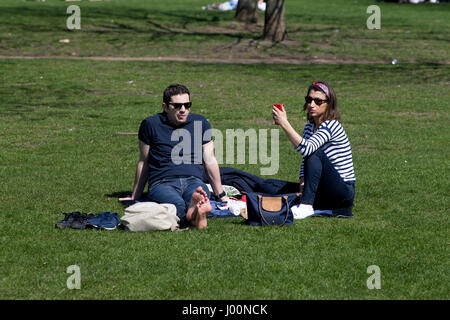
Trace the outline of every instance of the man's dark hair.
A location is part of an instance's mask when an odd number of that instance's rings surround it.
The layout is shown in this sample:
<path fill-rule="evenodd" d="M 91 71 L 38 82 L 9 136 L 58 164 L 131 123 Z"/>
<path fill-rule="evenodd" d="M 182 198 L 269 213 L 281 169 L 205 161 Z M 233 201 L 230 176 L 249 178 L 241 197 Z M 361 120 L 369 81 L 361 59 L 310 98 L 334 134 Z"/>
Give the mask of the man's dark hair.
<path fill-rule="evenodd" d="M 172 96 L 176 95 L 187 94 L 190 96 L 190 93 L 187 87 L 183 85 L 179 84 L 171 84 L 173 85 L 169 85 L 164 91 L 163 96 L 163 102 L 167 105 L 168 105 L 170 101 Z"/>

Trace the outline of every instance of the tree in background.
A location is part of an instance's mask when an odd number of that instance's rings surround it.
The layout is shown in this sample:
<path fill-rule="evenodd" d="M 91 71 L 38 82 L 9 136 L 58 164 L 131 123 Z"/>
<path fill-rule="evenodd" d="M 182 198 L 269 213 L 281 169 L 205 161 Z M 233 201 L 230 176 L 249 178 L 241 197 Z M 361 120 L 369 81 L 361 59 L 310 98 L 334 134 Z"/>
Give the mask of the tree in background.
<path fill-rule="evenodd" d="M 264 28 L 263 39 L 267 40 L 271 40 L 274 42 L 279 42 L 284 40 L 287 35 L 285 17 L 285 0 L 266 0 L 266 4 L 265 21 Z M 239 0 L 240 3 L 243 0 Z"/>
<path fill-rule="evenodd" d="M 239 0 L 236 10 L 235 18 L 239 21 L 247 23 L 257 23 L 258 19 L 258 0 Z"/>

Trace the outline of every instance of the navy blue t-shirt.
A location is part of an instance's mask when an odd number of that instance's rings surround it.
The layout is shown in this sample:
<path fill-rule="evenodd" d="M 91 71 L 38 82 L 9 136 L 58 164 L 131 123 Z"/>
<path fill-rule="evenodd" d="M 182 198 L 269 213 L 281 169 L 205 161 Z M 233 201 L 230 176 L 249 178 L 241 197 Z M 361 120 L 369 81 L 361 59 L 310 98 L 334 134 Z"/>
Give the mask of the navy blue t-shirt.
<path fill-rule="evenodd" d="M 148 162 L 149 169 L 148 176 L 149 187 L 155 182 L 163 178 L 178 176 L 193 176 L 202 179 L 204 171 L 202 149 L 202 145 L 212 140 L 210 132 L 204 133 L 211 128 L 207 119 L 200 115 L 194 114 L 189 114 L 185 123 L 179 127 L 173 126 L 169 121 L 165 112 L 164 112 L 145 118 L 141 124 L 139 130 L 139 140 L 150 146 Z"/>

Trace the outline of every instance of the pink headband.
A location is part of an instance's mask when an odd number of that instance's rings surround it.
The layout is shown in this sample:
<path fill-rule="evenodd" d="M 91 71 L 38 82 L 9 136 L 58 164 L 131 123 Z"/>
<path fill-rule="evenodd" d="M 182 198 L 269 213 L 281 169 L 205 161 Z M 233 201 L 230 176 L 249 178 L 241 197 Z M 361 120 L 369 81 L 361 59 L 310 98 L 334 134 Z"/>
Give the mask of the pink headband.
<path fill-rule="evenodd" d="M 316 79 L 313 84 L 314 85 L 318 87 L 323 90 L 328 98 L 330 98 L 329 93 L 328 87 L 324 84 L 319 82 L 318 84 Z"/>

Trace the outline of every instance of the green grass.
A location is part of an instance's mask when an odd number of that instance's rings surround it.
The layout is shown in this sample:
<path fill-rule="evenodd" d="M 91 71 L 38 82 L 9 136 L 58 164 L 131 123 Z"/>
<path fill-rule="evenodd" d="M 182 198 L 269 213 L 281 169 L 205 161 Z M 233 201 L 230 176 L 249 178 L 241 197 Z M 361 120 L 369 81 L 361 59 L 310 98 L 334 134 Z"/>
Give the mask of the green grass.
<path fill-rule="evenodd" d="M 0 273 L 0 298 L 48 298 L 219 299 L 448 299 L 448 175 L 449 161 L 448 136 L 448 67 L 431 65 L 383 66 L 339 66 L 235 65 L 149 62 L 35 61 L 8 60 L 2 62 L 1 107 L 1 213 L 2 267 Z M 123 208 L 117 201 L 117 195 L 131 189 L 138 154 L 136 137 L 116 135 L 118 131 L 135 132 L 142 118 L 159 111 L 162 91 L 168 82 L 183 82 L 191 88 L 194 111 L 203 113 L 215 128 L 270 128 L 270 100 L 286 103 L 290 119 L 301 129 L 303 122 L 299 103 L 312 76 L 333 82 L 340 99 L 344 125 L 352 143 L 357 177 L 356 217 L 352 220 L 314 219 L 298 221 L 290 228 L 252 228 L 240 224 L 241 219 L 211 219 L 207 231 L 130 233 L 54 229 L 54 224 L 62 218 L 62 212 L 79 210 L 86 212 L 115 211 L 123 214 Z M 296 181 L 300 158 L 280 133 L 280 171 L 274 178 Z M 75 263 L 81 267 L 82 289 L 70 291 L 66 287 L 66 268 Z M 378 264 L 382 273 L 382 289 L 373 291 L 366 288 L 367 268 Z M 258 165 L 231 165 L 258 175 Z"/>
<path fill-rule="evenodd" d="M 246 27 L 233 21 L 233 12 L 202 11 L 201 6 L 212 2 L 207 0 L 133 0 L 121 1 L 117 0 L 94 2 L 83 1 L 72 3 L 56 0 L 43 2 L 3 0 L 0 6 L 0 55 L 28 55 L 101 56 L 163 57 L 238 59 L 268 59 L 347 61 L 390 62 L 394 58 L 403 63 L 411 62 L 430 63 L 448 63 L 450 21 L 447 17 L 450 4 L 399 5 L 390 3 L 376 3 L 381 8 L 381 30 L 367 30 L 366 22 L 370 15 L 366 13 L 367 7 L 374 4 L 372 0 L 343 0 L 325 1 L 307 0 L 286 2 L 286 18 L 288 29 L 288 40 L 276 46 L 260 40 L 263 28 L 264 14 L 260 12 L 260 24 Z M 67 15 L 66 10 L 70 4 L 79 5 L 81 12 L 81 30 L 69 31 L 66 26 Z M 60 43 L 60 39 L 70 39 L 70 44 Z"/>
<path fill-rule="evenodd" d="M 232 21 L 232 13 L 203 12 L 199 7 L 210 2 L 197 0 L 74 2 L 82 7 L 82 31 L 65 31 L 65 1 L 48 1 L 44 3 L 5 0 L 0 3 L 0 55 L 112 56 L 257 58 L 264 61 L 273 56 L 313 59 L 313 53 L 322 59 L 337 57 L 357 64 L 232 64 L 176 62 L 125 62 L 59 59 L 39 60 L 0 59 L 0 239 L 0 299 L 449 299 L 448 196 L 450 188 L 449 107 L 448 21 L 443 18 L 449 4 L 413 6 L 378 3 L 382 10 L 382 31 L 365 31 L 366 7 L 374 1 L 287 1 L 287 12 L 290 40 L 277 46 L 258 41 L 258 27 L 248 30 Z M 124 208 L 117 200 L 118 195 L 131 191 L 138 154 L 137 137 L 116 132 L 136 132 L 142 119 L 161 110 L 162 92 L 169 83 L 185 83 L 192 92 L 193 112 L 204 114 L 216 129 L 273 129 L 269 108 L 273 102 L 284 103 L 292 124 L 300 130 L 305 122 L 301 107 L 306 88 L 315 78 L 329 81 L 337 92 L 343 125 L 351 141 L 357 180 L 354 220 L 313 218 L 297 221 L 289 228 L 253 228 L 241 224 L 242 218 L 210 219 L 206 231 L 129 233 L 121 231 L 69 230 L 54 229 L 54 224 L 63 218 L 62 212 L 78 211 L 89 212 L 115 211 L 122 215 Z M 279 172 L 265 177 L 296 181 L 301 159 L 280 131 Z M 81 270 L 81 290 L 68 290 L 66 267 L 78 264 Z M 366 285 L 369 265 L 381 267 L 381 290 L 369 290 Z M 223 163 L 259 175 L 259 165 Z M 386 60 L 396 57 L 400 64 L 364 64 L 360 62 Z M 72 40 L 68 45 L 57 42 L 65 37 Z"/>

